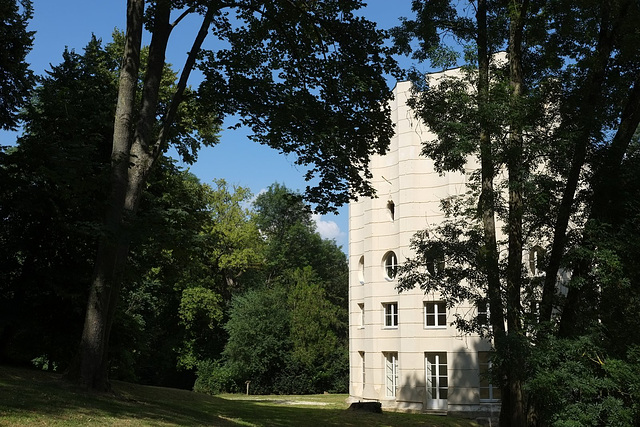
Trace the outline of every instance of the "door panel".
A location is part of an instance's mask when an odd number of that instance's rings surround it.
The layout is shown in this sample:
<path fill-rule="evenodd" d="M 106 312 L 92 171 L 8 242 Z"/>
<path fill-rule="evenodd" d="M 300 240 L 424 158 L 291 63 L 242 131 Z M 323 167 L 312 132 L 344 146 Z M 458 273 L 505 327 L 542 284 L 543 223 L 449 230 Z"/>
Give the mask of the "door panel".
<path fill-rule="evenodd" d="M 427 409 L 447 409 L 448 387 L 447 356 L 446 352 L 426 352 L 425 357 L 426 392 L 426 401 Z"/>

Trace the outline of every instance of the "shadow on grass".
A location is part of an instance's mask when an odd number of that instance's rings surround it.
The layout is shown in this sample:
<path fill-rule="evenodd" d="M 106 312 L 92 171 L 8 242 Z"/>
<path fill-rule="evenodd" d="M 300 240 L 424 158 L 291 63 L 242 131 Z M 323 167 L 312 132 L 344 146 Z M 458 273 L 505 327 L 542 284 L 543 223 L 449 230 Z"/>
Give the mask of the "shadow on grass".
<path fill-rule="evenodd" d="M 91 423 L 95 425 L 162 426 L 168 425 L 191 426 L 355 426 L 458 426 L 463 427 L 476 425 L 466 420 L 458 420 L 446 417 L 435 417 L 419 414 L 385 413 L 381 415 L 346 410 L 346 404 L 337 406 L 335 396 L 327 406 L 317 406 L 290 404 L 279 404 L 267 401 L 228 399 L 200 394 L 188 391 L 114 382 L 113 393 L 100 393 L 86 392 L 63 381 L 58 374 L 4 367 L 0 367 L 0 426 L 10 426 L 44 424 L 77 426 Z"/>

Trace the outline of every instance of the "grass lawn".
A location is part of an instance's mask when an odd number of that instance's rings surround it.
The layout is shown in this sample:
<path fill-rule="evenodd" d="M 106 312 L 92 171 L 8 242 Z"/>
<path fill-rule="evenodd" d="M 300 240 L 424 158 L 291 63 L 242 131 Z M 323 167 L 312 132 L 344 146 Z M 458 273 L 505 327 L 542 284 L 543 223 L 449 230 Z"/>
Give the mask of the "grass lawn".
<path fill-rule="evenodd" d="M 99 393 L 85 392 L 64 382 L 58 374 L 0 366 L 0 426 L 78 426 L 82 425 L 109 426 L 311 426 L 451 426 L 467 427 L 477 425 L 469 420 L 447 417 L 387 412 L 383 414 L 371 414 L 346 410 L 346 395 L 276 396 L 254 396 L 232 395 L 211 396 L 182 390 L 145 386 L 114 381 L 112 393 Z"/>

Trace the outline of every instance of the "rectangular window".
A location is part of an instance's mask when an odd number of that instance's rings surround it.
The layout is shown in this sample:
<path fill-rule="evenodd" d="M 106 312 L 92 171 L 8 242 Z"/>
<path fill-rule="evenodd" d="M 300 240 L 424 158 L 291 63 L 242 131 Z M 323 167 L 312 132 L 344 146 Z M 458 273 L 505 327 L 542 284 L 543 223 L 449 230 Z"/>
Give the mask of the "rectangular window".
<path fill-rule="evenodd" d="M 489 318 L 488 317 L 488 305 L 486 300 L 479 300 L 481 301 L 477 301 L 476 305 L 477 311 L 477 319 L 478 325 L 484 326 L 488 325 Z"/>
<path fill-rule="evenodd" d="M 480 386 L 479 390 L 480 400 L 489 401 L 500 400 L 500 389 L 492 384 L 491 377 L 491 352 L 484 352 L 478 352 L 479 376 L 479 382 Z"/>
<path fill-rule="evenodd" d="M 359 354 L 360 354 L 361 362 L 361 379 L 363 387 L 366 382 L 366 378 L 365 359 L 365 353 L 364 351 L 360 351 Z"/>
<path fill-rule="evenodd" d="M 384 326 L 388 328 L 398 328 L 398 303 L 383 303 L 384 311 Z"/>
<path fill-rule="evenodd" d="M 364 328 L 365 324 L 365 322 L 364 315 L 365 317 L 364 303 L 358 303 L 359 313 L 359 328 Z"/>
<path fill-rule="evenodd" d="M 395 397 L 398 384 L 398 352 L 389 352 L 387 353 L 383 353 L 385 360 L 385 385 L 386 393 L 385 393 L 387 397 Z"/>
<path fill-rule="evenodd" d="M 432 328 L 442 328 L 446 327 L 446 306 L 444 302 L 424 302 L 425 322 L 425 327 Z"/>
<path fill-rule="evenodd" d="M 534 323 L 534 324 L 538 322 L 539 321 L 540 311 L 540 302 L 536 300 L 532 300 L 530 301 L 529 302 L 529 310 L 530 322 Z"/>

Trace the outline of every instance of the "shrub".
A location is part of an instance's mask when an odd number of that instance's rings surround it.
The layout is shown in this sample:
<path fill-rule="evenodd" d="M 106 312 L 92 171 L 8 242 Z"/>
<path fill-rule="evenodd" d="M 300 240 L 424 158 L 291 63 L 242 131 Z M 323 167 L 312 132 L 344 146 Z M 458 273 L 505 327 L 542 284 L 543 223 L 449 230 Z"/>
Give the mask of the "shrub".
<path fill-rule="evenodd" d="M 198 363 L 197 368 L 197 378 L 193 387 L 194 391 L 210 394 L 219 394 L 224 392 L 228 392 L 232 393 L 239 392 L 239 388 L 233 379 L 233 375 L 227 366 L 219 361 L 205 360 Z"/>

